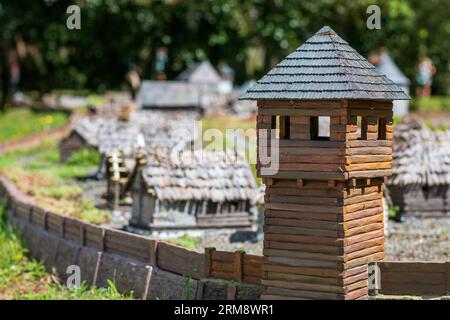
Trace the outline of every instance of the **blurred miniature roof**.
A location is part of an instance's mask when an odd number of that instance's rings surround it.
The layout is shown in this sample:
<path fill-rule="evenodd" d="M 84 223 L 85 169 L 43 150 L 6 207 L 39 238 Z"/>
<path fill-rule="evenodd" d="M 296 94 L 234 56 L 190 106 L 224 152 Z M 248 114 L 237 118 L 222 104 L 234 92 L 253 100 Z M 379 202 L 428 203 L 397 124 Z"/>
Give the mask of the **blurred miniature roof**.
<path fill-rule="evenodd" d="M 393 175 L 388 181 L 388 185 L 404 186 L 411 185 L 433 186 L 450 184 L 450 131 L 433 131 L 427 127 L 422 123 L 412 119 L 405 118 L 402 122 L 397 125 L 394 131 L 393 156 Z"/>
<path fill-rule="evenodd" d="M 148 81 L 143 81 L 137 97 L 137 106 L 140 108 L 200 108 L 202 105 L 202 95 L 211 92 L 211 88 L 207 85 L 201 85 L 192 83 L 177 81 L 154 81 L 146 80 Z"/>
<path fill-rule="evenodd" d="M 387 51 L 384 51 L 380 56 L 380 63 L 376 67 L 379 72 L 384 75 L 397 85 L 404 86 L 410 86 L 410 80 L 405 76 L 392 59 L 389 55 Z"/>
<path fill-rule="evenodd" d="M 271 70 L 244 94 L 241 99 L 259 100 L 270 99 L 312 100 L 349 99 L 388 100 L 402 100 L 410 98 L 402 90 L 390 80 L 378 72 L 374 66 L 352 48 L 329 27 L 325 26 Z"/>
<path fill-rule="evenodd" d="M 196 63 L 181 73 L 177 76 L 176 80 L 199 84 L 216 84 L 220 82 L 221 78 L 219 74 L 213 66 L 207 60 L 202 62 Z"/>
<path fill-rule="evenodd" d="M 72 133 L 78 134 L 86 143 L 88 146 L 96 148 L 98 145 L 97 132 L 103 120 L 99 117 L 95 116 L 93 117 L 84 117 L 79 119 L 72 130 Z"/>
<path fill-rule="evenodd" d="M 143 171 L 143 177 L 148 187 L 153 188 L 158 199 L 171 201 L 188 200 L 210 200 L 216 202 L 247 200 L 254 202 L 256 196 L 257 188 L 252 172 L 245 158 L 228 152 L 212 152 L 204 150 L 185 150 L 175 153 L 154 153 L 148 157 L 147 166 Z"/>
<path fill-rule="evenodd" d="M 82 118 L 77 122 L 73 131 L 80 135 L 86 142 L 90 146 L 97 148 L 101 154 L 107 154 L 119 149 L 128 157 L 136 155 L 138 151 L 143 148 L 154 148 L 160 146 L 173 146 L 188 143 L 196 139 L 199 131 L 194 116 L 169 114 L 159 111 L 140 110 L 131 113 L 128 121 L 121 121 L 116 117 L 108 117 L 98 116 Z"/>

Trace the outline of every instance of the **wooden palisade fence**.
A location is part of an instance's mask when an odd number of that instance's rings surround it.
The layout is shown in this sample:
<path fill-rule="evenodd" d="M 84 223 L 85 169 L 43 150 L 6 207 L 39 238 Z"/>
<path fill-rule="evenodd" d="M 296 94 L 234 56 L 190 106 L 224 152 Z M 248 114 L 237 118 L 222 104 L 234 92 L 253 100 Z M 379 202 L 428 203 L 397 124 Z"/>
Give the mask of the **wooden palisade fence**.
<path fill-rule="evenodd" d="M 216 250 L 212 248 L 206 248 L 204 254 L 183 248 L 163 241 L 153 240 L 139 235 L 97 226 L 75 219 L 61 216 L 30 204 L 11 183 L 1 176 L 0 181 L 0 198 L 6 201 L 13 215 L 17 218 L 35 225 L 39 226 L 58 237 L 66 239 L 83 246 L 95 248 L 99 252 L 104 252 L 124 256 L 137 261 L 142 261 L 166 271 L 196 279 L 220 279 L 257 285 L 261 284 L 263 256 L 251 255 L 239 251 L 234 253 Z M 433 296 L 450 295 L 450 262 L 382 262 L 376 263 L 379 268 L 380 284 L 379 293 L 389 295 L 429 295 Z M 38 243 L 33 245 L 42 245 Z"/>

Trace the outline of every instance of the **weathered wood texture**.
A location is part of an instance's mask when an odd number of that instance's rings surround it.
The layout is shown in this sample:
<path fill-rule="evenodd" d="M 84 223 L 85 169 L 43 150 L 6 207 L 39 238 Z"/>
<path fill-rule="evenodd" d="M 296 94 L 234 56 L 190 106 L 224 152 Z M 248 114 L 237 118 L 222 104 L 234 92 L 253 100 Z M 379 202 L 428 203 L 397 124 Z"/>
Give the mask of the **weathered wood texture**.
<path fill-rule="evenodd" d="M 388 295 L 404 295 L 427 296 L 439 296 L 450 295 L 450 262 L 378 262 L 380 278 L 380 285 L 379 292 Z"/>
<path fill-rule="evenodd" d="M 266 287 L 268 298 L 274 295 L 312 299 L 345 299 L 361 297 L 368 292 L 360 289 L 367 288 L 367 263 L 384 258 L 384 240 L 382 198 L 382 180 L 378 178 L 335 183 L 331 184 L 327 181 L 319 181 L 303 180 L 300 187 L 295 180 L 274 179 L 271 185 L 266 186 L 265 205 L 265 231 L 263 273 L 263 283 Z"/>
<path fill-rule="evenodd" d="M 270 298 L 277 297 L 311 299 L 357 299 L 367 297 L 367 264 L 384 258 L 384 227 L 382 202 L 383 182 L 392 173 L 392 102 L 348 100 L 324 101 L 298 101 L 266 100 L 258 102 L 257 130 L 277 129 L 281 133 L 271 132 L 269 139 L 274 133 L 279 145 L 278 159 L 276 150 L 258 150 L 258 154 L 272 154 L 272 162 L 268 164 L 258 160 L 257 171 L 266 185 L 264 233 L 264 257 L 262 266 L 264 291 L 263 297 Z M 273 168 L 275 163 L 279 170 L 274 174 L 265 174 L 262 170 L 268 167 Z M 274 140 L 258 141 L 258 149 L 265 143 L 270 147 L 276 144 Z"/>
<path fill-rule="evenodd" d="M 205 269 L 205 273 L 209 275 L 213 278 L 225 279 L 254 284 L 261 284 L 261 276 L 262 272 L 261 269 L 263 257 L 255 255 L 250 255 L 240 251 L 234 252 L 217 251 L 210 248 L 205 256 Z"/>
<path fill-rule="evenodd" d="M 16 198 L 5 185 L 4 178 L 0 176 L 0 196 L 4 199 L 9 199 L 8 202 L 14 216 L 38 226 L 56 236 L 72 241 L 81 246 L 94 249 L 98 251 L 122 256 L 157 267 L 163 270 L 186 277 L 191 277 L 195 279 L 212 278 L 235 280 L 243 283 L 260 284 L 262 256 L 248 255 L 242 252 L 233 253 L 229 252 L 216 251 L 211 255 L 189 250 L 167 242 L 155 240 L 142 236 L 118 230 L 93 225 L 83 221 L 49 212 L 26 201 Z M 205 259 L 211 258 L 211 265 L 206 268 Z M 20 193 L 14 186 L 10 183 L 15 192 Z"/>
<path fill-rule="evenodd" d="M 260 102 L 257 120 L 257 130 L 276 129 L 276 117 L 281 116 L 284 120 L 289 122 L 289 128 L 279 128 L 282 132 L 289 130 L 288 139 L 282 137 L 279 141 L 279 159 L 274 159 L 271 163 L 277 163 L 279 167 L 278 173 L 269 175 L 274 178 L 327 179 L 345 180 L 350 178 L 377 177 L 390 176 L 392 167 L 392 102 L 360 101 L 313 101 L 307 102 L 293 101 L 273 101 Z M 312 124 L 319 116 L 326 116 L 330 118 L 330 137 L 313 140 L 315 136 L 313 132 Z M 258 162 L 257 168 L 260 169 L 270 165 Z M 265 177 L 270 177 L 259 170 L 258 174 Z M 271 145 L 270 139 L 266 145 Z"/>

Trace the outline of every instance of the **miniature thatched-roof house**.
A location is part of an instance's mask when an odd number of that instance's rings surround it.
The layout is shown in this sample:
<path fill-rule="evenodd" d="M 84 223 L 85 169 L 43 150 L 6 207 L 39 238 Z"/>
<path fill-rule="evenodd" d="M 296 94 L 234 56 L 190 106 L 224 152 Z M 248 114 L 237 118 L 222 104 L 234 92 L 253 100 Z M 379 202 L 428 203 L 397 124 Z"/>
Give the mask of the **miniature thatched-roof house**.
<path fill-rule="evenodd" d="M 255 181 L 249 166 L 245 159 L 240 157 L 235 157 L 230 154 L 221 152 L 214 152 L 185 150 L 177 154 L 152 155 L 148 157 L 147 164 L 141 168 L 133 187 L 133 202 L 132 225 L 153 230 L 192 228 L 218 228 L 229 227 L 236 228 L 253 226 L 255 222 L 255 215 L 251 205 L 256 195 L 256 188 Z"/>
<path fill-rule="evenodd" d="M 388 182 L 392 202 L 400 207 L 401 212 L 420 215 L 440 214 L 450 212 L 450 131 L 432 131 L 416 121 L 405 121 L 396 128 L 393 149 L 393 175 Z"/>
<path fill-rule="evenodd" d="M 61 140 L 58 146 L 62 162 L 68 160 L 72 154 L 78 150 L 83 148 L 92 149 L 97 149 L 98 147 L 97 131 L 103 120 L 97 117 L 86 117 L 79 120 L 71 131 L 68 136 Z"/>

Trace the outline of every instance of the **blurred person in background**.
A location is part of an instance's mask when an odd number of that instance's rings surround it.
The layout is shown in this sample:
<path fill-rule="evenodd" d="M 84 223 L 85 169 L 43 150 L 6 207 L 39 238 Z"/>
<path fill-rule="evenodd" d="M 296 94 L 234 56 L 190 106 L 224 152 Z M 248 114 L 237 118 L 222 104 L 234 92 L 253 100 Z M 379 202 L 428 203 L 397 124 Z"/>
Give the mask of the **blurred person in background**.
<path fill-rule="evenodd" d="M 137 65 L 133 64 L 129 69 L 126 76 L 127 81 L 129 86 L 132 99 L 135 100 L 136 96 L 137 93 L 141 84 L 140 69 Z"/>
<path fill-rule="evenodd" d="M 416 92 L 416 96 L 421 97 L 428 97 L 431 95 L 431 91 L 432 79 L 436 72 L 436 69 L 431 60 L 431 59 L 425 56 L 422 56 L 419 63 L 418 68 L 418 72 L 416 78 L 417 85 Z"/>

